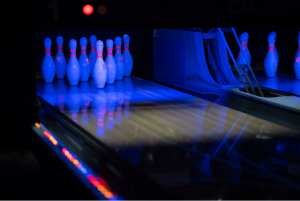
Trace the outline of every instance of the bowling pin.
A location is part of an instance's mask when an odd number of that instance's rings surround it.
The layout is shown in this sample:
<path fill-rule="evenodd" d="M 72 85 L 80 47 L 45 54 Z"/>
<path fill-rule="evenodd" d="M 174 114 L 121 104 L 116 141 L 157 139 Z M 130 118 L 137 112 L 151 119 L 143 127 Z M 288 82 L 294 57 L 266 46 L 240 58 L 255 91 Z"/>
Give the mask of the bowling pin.
<path fill-rule="evenodd" d="M 97 54 L 96 62 L 94 67 L 93 70 L 93 78 L 95 85 L 96 88 L 104 88 L 104 87 L 106 83 L 107 77 L 107 67 L 103 59 L 103 50 L 104 44 L 102 40 L 98 40 L 96 44 Z"/>
<path fill-rule="evenodd" d="M 55 63 L 56 75 L 57 79 L 64 79 L 66 72 L 67 63 L 66 60 L 65 56 L 64 56 L 62 48 L 63 48 L 63 37 L 61 36 L 57 36 L 56 40 L 57 46 L 57 53 L 55 59 Z"/>
<path fill-rule="evenodd" d="M 129 49 L 130 38 L 129 35 L 125 34 L 123 37 L 124 49 L 123 53 L 125 66 L 124 76 L 130 76 L 133 68 L 133 60 L 131 55 Z"/>
<path fill-rule="evenodd" d="M 114 126 L 114 116 L 113 114 L 116 107 L 117 99 L 117 94 L 114 85 L 107 85 L 105 88 L 106 95 L 107 99 L 107 106 L 108 116 L 107 127 L 108 129 L 112 129 Z"/>
<path fill-rule="evenodd" d="M 81 53 L 79 60 L 80 69 L 81 75 L 80 77 L 81 81 L 85 82 L 88 81 L 88 80 L 90 76 L 90 62 L 86 53 L 87 41 L 88 40 L 84 37 L 83 37 L 80 39 Z"/>
<path fill-rule="evenodd" d="M 90 38 L 91 51 L 89 57 L 90 62 L 91 74 L 90 76 L 93 77 L 93 73 L 94 65 L 95 65 L 97 56 L 96 51 L 96 43 L 97 39 L 95 35 L 91 35 Z"/>
<path fill-rule="evenodd" d="M 117 123 L 121 123 L 122 121 L 122 108 L 124 101 L 125 96 L 124 94 L 124 90 L 123 81 L 117 81 L 116 80 L 115 85 L 117 96 L 116 113 L 116 121 Z"/>
<path fill-rule="evenodd" d="M 89 83 L 87 82 L 81 82 L 79 86 L 79 89 L 81 97 L 81 103 L 82 119 L 82 124 L 84 124 L 84 125 L 88 123 L 88 117 L 87 110 L 89 106 L 90 102 L 90 92 Z"/>
<path fill-rule="evenodd" d="M 268 51 L 264 61 L 264 67 L 267 77 L 274 77 L 276 73 L 278 65 L 278 62 L 276 54 L 274 50 L 275 44 L 275 38 L 273 34 L 270 34 L 268 37 Z"/>
<path fill-rule="evenodd" d="M 69 89 L 67 97 L 67 103 L 69 110 L 70 111 L 72 120 L 76 123 L 77 123 L 77 114 L 80 108 L 81 101 L 81 97 L 79 91 L 78 86 L 70 86 Z"/>
<path fill-rule="evenodd" d="M 300 30 L 298 33 L 298 50 L 295 56 L 294 61 L 294 68 L 295 74 L 297 79 L 300 79 Z"/>
<path fill-rule="evenodd" d="M 279 56 L 276 46 L 274 46 L 274 51 L 276 55 L 277 59 L 277 62 L 279 62 Z M 274 31 L 269 34 L 272 35 L 275 37 L 275 42 L 274 45 L 276 42 L 276 38 L 277 36 L 276 31 L 275 33 Z"/>
<path fill-rule="evenodd" d="M 113 57 L 113 45 L 114 41 L 111 39 L 107 39 L 106 42 L 107 53 L 107 57 L 106 57 L 105 61 L 107 68 L 107 78 L 106 83 L 109 84 L 114 84 L 116 77 L 116 71 L 117 69 L 115 61 Z"/>
<path fill-rule="evenodd" d="M 77 41 L 75 39 L 71 39 L 69 42 L 70 50 L 70 58 L 67 65 L 67 76 L 69 83 L 71 86 L 75 86 L 78 85 L 80 78 L 80 66 L 76 56 Z"/>
<path fill-rule="evenodd" d="M 244 32 L 246 39 L 245 44 L 245 48 L 248 58 L 247 56 L 249 64 L 251 64 L 251 56 L 250 52 L 248 48 L 248 44 L 249 34 L 246 32 Z"/>
<path fill-rule="evenodd" d="M 121 52 L 122 40 L 123 39 L 119 36 L 118 36 L 116 37 L 115 38 L 115 42 L 116 52 L 114 58 L 116 64 L 117 70 L 116 76 L 116 80 L 121 80 L 123 79 L 125 67 L 124 58 Z"/>
<path fill-rule="evenodd" d="M 45 38 L 44 40 L 45 52 L 45 56 L 42 63 L 41 69 L 42 75 L 46 83 L 52 83 L 55 76 L 55 64 L 51 55 L 51 46 L 52 42 L 50 38 Z"/>
<path fill-rule="evenodd" d="M 249 33 L 245 32 L 240 35 L 240 41 L 242 48 L 243 49 L 239 51 L 239 52 L 236 59 L 237 64 L 241 65 L 242 64 L 248 65 L 247 64 L 246 59 L 244 57 L 242 52 L 241 51 L 243 50 L 244 52 L 247 56 L 247 58 L 250 65 L 251 59 L 250 53 L 247 46 L 248 40 L 247 42 L 248 38 L 248 34 Z M 240 70 L 241 74 L 244 75 L 243 71 L 242 70 L 241 68 Z"/>

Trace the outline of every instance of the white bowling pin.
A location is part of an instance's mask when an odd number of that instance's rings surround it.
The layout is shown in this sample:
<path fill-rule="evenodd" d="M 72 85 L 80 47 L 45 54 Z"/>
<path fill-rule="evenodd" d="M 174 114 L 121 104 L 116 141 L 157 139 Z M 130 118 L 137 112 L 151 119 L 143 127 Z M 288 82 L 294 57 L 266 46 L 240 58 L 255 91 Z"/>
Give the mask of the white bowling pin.
<path fill-rule="evenodd" d="M 103 41 L 99 40 L 98 40 L 96 44 L 97 54 L 96 62 L 94 67 L 93 68 L 93 78 L 96 88 L 104 88 L 104 87 L 106 83 L 107 77 L 107 68 L 105 63 L 103 59 L 103 51 L 104 45 Z"/>

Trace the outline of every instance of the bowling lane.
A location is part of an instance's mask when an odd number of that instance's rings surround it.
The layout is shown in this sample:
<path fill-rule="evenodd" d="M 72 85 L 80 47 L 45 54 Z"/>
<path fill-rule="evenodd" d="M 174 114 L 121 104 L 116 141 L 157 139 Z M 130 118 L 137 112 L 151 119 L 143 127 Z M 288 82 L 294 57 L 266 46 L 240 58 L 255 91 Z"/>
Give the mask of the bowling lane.
<path fill-rule="evenodd" d="M 92 80 L 85 83 L 81 82 L 78 86 L 69 86 L 66 80 L 57 80 L 52 84 L 46 84 L 39 80 L 37 94 L 66 115 L 96 138 L 110 147 L 120 155 L 160 184 L 182 199 L 265 199 L 269 198 L 284 199 L 300 197 L 299 171 L 300 165 L 300 143 L 299 132 L 241 112 L 135 77 L 126 77 L 122 81 L 118 81 L 113 85 L 108 85 L 103 89 L 96 89 Z"/>

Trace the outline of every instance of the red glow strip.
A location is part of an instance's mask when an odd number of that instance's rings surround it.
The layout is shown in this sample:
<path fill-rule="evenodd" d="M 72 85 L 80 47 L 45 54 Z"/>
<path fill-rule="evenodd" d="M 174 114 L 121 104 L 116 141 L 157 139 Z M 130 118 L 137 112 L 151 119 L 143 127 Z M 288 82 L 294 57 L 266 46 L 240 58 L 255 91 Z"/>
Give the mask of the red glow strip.
<path fill-rule="evenodd" d="M 51 48 L 45 48 L 45 50 L 51 50 Z"/>
<path fill-rule="evenodd" d="M 103 56 L 97 56 L 97 58 L 103 58 Z"/>
<path fill-rule="evenodd" d="M 112 53 L 107 53 L 107 56 L 112 56 L 114 54 Z"/>
<path fill-rule="evenodd" d="M 63 106 L 59 106 L 59 109 L 63 109 L 65 107 Z"/>
<path fill-rule="evenodd" d="M 82 109 L 83 112 L 87 112 L 87 109 Z"/>
<path fill-rule="evenodd" d="M 275 44 L 269 44 L 269 46 L 275 46 Z"/>
<path fill-rule="evenodd" d="M 96 51 L 97 54 L 102 54 L 104 52 L 102 51 Z"/>
<path fill-rule="evenodd" d="M 108 115 L 113 115 L 113 112 L 108 112 Z"/>
<path fill-rule="evenodd" d="M 98 119 L 98 121 L 103 121 L 103 119 Z"/>
<path fill-rule="evenodd" d="M 116 53 L 121 53 L 121 50 L 116 50 Z"/>
<path fill-rule="evenodd" d="M 300 48 L 299 51 L 300 53 Z"/>
<path fill-rule="evenodd" d="M 45 131 L 43 132 L 45 136 L 46 135 L 49 139 L 49 137 L 53 137 L 52 136 L 49 132 Z"/>
<path fill-rule="evenodd" d="M 296 62 L 299 62 L 300 61 L 300 57 L 296 57 Z"/>
<path fill-rule="evenodd" d="M 47 55 L 51 55 L 51 52 L 46 52 L 45 54 Z"/>
<path fill-rule="evenodd" d="M 95 47 L 95 44 L 92 44 L 91 47 Z"/>
<path fill-rule="evenodd" d="M 76 52 L 76 49 L 70 49 L 70 52 Z"/>
<path fill-rule="evenodd" d="M 114 46 L 117 48 L 121 48 L 121 46 Z"/>
<path fill-rule="evenodd" d="M 91 49 L 91 52 L 97 51 L 95 49 Z"/>
<path fill-rule="evenodd" d="M 245 49 L 245 47 L 242 47 L 242 49 Z"/>
<path fill-rule="evenodd" d="M 81 49 L 86 49 L 86 47 L 81 47 Z"/>
<path fill-rule="evenodd" d="M 76 57 L 76 54 L 71 54 L 70 57 Z"/>
<path fill-rule="evenodd" d="M 99 124 L 98 122 L 97 126 L 104 126 L 104 124 L 103 123 Z"/>
<path fill-rule="evenodd" d="M 62 45 L 57 45 L 58 48 L 62 48 Z"/>
<path fill-rule="evenodd" d="M 86 51 L 81 51 L 81 54 L 86 54 Z"/>
<path fill-rule="evenodd" d="M 129 48 L 129 44 L 124 44 L 124 46 L 128 46 Z"/>
<path fill-rule="evenodd" d="M 129 48 L 124 48 L 124 51 L 129 50 Z"/>
<path fill-rule="evenodd" d="M 241 43 L 241 45 L 245 45 L 245 43 Z"/>
<path fill-rule="evenodd" d="M 270 51 L 274 51 L 275 50 L 271 48 L 267 49 Z"/>
<path fill-rule="evenodd" d="M 249 50 L 248 53 L 250 54 Z"/>
<path fill-rule="evenodd" d="M 62 52 L 62 50 L 58 50 L 57 52 Z"/>
<path fill-rule="evenodd" d="M 107 51 L 113 51 L 113 48 L 107 48 Z"/>

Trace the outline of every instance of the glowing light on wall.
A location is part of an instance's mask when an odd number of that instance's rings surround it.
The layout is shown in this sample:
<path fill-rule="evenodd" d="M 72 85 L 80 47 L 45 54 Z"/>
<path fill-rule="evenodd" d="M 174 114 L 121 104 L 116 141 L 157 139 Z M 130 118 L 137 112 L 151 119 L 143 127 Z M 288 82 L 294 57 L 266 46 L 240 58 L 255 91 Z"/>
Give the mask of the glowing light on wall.
<path fill-rule="evenodd" d="M 94 10 L 93 6 L 92 6 L 89 4 L 88 4 L 84 6 L 83 9 L 83 13 L 86 15 L 91 15 L 92 14 Z"/>
<path fill-rule="evenodd" d="M 99 7 L 98 5 L 97 12 L 101 15 L 102 15 L 106 14 L 107 10 L 106 6 L 102 5 L 100 5 Z"/>

